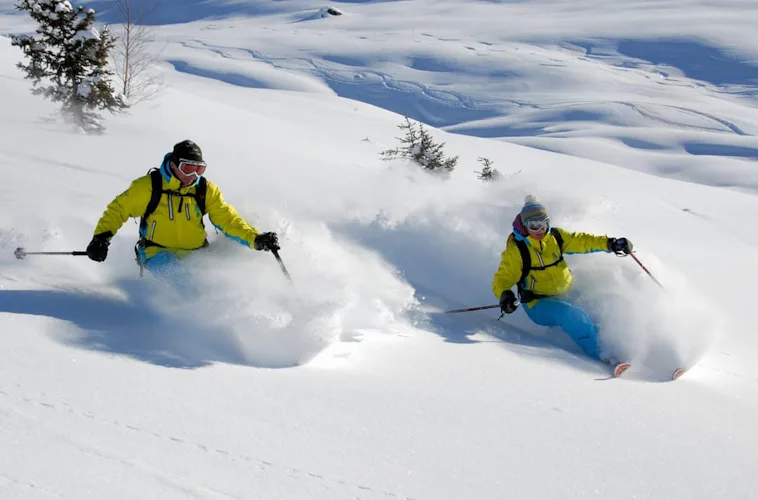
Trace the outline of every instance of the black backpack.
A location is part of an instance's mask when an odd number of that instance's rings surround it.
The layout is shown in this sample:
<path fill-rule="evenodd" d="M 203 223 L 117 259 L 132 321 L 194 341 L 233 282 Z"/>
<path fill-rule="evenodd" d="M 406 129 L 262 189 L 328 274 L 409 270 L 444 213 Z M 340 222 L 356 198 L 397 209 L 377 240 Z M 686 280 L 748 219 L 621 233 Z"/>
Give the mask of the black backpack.
<path fill-rule="evenodd" d="M 522 297 L 527 293 L 532 300 L 543 296 L 524 289 L 525 280 L 531 270 L 543 270 L 557 265 L 564 260 L 563 255 L 563 239 L 559 231 L 555 228 L 551 226 L 550 232 L 557 241 L 560 252 L 560 258 L 556 261 L 546 266 L 532 267 L 531 258 L 527 245 L 523 240 L 514 238 L 514 241 L 521 255 L 522 261 L 522 273 L 517 285 L 519 293 Z M 526 302 L 530 301 L 522 298 L 522 302 Z"/>
<path fill-rule="evenodd" d="M 146 239 L 147 219 L 156 209 L 163 194 L 170 194 L 181 197 L 190 197 L 194 198 L 201 213 L 201 221 L 206 212 L 206 203 L 207 181 L 205 177 L 201 176 L 199 180 L 194 194 L 189 193 L 185 194 L 172 190 L 164 190 L 162 183 L 162 175 L 159 169 L 154 168 L 149 171 L 151 178 L 152 186 L 151 197 L 146 207 L 144 214 L 140 217 L 139 228 L 140 238 L 135 248 L 135 252 L 137 256 L 137 262 L 140 267 L 140 277 L 143 273 L 144 267 L 140 257 L 139 250 L 151 246 L 163 246 L 159 244 Z M 203 246 L 207 246 L 207 239 Z M 181 201 L 179 209 L 181 212 Z"/>

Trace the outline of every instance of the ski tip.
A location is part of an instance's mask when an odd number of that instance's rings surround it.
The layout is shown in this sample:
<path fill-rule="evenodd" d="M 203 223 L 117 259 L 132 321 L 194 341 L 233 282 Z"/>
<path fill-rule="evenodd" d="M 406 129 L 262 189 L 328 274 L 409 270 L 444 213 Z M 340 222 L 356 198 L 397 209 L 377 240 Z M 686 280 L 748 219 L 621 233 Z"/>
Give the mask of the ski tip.
<path fill-rule="evenodd" d="M 687 369 L 685 368 L 677 368 L 673 373 L 671 377 L 671 380 L 676 380 L 686 373 Z"/>
<path fill-rule="evenodd" d="M 613 373 L 613 377 L 618 377 L 620 376 L 631 367 L 630 363 L 623 362 L 615 365 Z"/>

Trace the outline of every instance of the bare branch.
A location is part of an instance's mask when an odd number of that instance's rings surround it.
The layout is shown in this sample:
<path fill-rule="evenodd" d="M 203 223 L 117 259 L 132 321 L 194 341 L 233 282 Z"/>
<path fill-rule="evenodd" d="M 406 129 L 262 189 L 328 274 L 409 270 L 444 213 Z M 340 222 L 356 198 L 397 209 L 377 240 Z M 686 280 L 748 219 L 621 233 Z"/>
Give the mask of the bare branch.
<path fill-rule="evenodd" d="M 154 98 L 161 93 L 164 87 L 162 80 L 154 71 L 158 62 L 158 53 L 153 50 L 152 28 L 146 24 L 159 6 L 158 0 L 114 0 L 121 26 L 122 32 L 113 54 L 113 63 L 123 95 L 131 105 Z"/>

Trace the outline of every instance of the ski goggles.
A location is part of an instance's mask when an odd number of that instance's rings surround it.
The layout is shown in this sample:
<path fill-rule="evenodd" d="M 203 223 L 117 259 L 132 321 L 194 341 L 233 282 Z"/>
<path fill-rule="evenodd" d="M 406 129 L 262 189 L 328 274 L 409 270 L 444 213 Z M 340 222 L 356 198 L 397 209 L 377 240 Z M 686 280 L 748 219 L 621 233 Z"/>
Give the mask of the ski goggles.
<path fill-rule="evenodd" d="M 545 230 L 549 229 L 550 221 L 549 217 L 545 217 L 538 219 L 531 219 L 524 221 L 524 225 L 528 230 L 532 231 L 537 232 L 541 230 Z"/>
<path fill-rule="evenodd" d="M 196 179 L 203 175 L 206 169 L 207 165 L 205 162 L 201 161 L 182 159 L 180 159 L 177 165 L 178 171 L 185 176 L 190 177 L 194 175 Z"/>

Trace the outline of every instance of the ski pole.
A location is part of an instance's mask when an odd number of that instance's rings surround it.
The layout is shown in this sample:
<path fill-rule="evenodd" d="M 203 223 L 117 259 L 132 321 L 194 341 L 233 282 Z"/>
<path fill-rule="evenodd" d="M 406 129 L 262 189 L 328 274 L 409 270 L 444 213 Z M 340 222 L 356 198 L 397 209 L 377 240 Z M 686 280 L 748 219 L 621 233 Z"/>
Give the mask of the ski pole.
<path fill-rule="evenodd" d="M 451 310 L 443 311 L 443 314 L 455 313 L 468 312 L 489 309 L 498 308 L 501 306 L 498 304 L 494 304 L 496 305 L 491 305 L 476 307 L 460 309 Z"/>
<path fill-rule="evenodd" d="M 21 246 L 15 250 L 14 254 L 17 259 L 22 259 L 29 255 L 61 255 L 84 256 L 88 255 L 86 251 L 73 251 L 51 252 L 29 252 L 25 251 Z"/>
<path fill-rule="evenodd" d="M 630 253 L 630 254 L 637 264 L 642 268 L 644 272 L 648 274 L 657 285 L 662 289 L 664 289 L 663 285 L 659 282 L 637 257 L 634 253 Z"/>
<path fill-rule="evenodd" d="M 277 261 L 283 273 L 286 277 L 288 280 L 292 281 L 292 279 L 283 262 L 278 253 L 278 248 L 271 250 Z"/>

